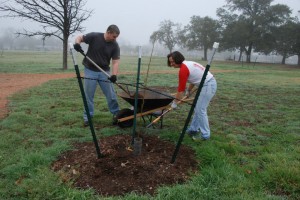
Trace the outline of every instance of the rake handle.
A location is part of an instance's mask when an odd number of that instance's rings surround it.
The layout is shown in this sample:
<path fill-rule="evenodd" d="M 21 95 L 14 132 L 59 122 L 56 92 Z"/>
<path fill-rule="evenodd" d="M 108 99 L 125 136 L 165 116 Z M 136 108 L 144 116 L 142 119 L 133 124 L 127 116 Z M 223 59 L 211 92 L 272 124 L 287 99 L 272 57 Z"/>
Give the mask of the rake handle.
<path fill-rule="evenodd" d="M 160 120 L 161 118 L 162 117 L 166 114 L 172 110 L 174 109 L 171 107 L 169 108 L 154 120 L 148 125 L 147 124 L 147 128 L 151 126 L 153 124 Z M 185 102 L 183 101 L 189 97 L 190 96 L 185 96 L 181 99 L 179 100 L 177 104 L 179 104 L 183 102 Z M 195 90 L 196 92 L 196 89 L 192 89 L 194 90 L 190 93 L 192 94 Z"/>

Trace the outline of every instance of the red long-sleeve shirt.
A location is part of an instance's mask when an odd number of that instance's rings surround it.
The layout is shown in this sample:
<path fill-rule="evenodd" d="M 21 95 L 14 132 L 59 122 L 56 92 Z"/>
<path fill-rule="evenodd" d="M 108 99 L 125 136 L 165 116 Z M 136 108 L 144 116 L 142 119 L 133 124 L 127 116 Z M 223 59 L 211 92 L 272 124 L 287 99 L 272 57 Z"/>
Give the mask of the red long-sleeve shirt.
<path fill-rule="evenodd" d="M 179 80 L 177 92 L 182 92 L 185 90 L 187 82 L 197 86 L 199 85 L 203 76 L 205 69 L 205 67 L 198 63 L 191 61 L 185 61 L 181 64 L 180 68 L 178 76 L 179 76 Z M 204 82 L 206 82 L 212 78 L 213 76 L 209 71 Z"/>

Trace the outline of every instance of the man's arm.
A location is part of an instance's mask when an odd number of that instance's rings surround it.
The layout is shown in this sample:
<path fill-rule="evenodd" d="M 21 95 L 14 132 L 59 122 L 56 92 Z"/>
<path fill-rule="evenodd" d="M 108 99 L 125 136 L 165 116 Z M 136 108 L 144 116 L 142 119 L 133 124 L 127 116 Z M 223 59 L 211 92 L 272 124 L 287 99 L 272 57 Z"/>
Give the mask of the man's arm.
<path fill-rule="evenodd" d="M 82 41 L 83 43 L 83 35 L 80 35 L 75 38 L 75 43 L 80 44 Z"/>
<path fill-rule="evenodd" d="M 119 71 L 119 64 L 120 60 L 119 59 L 117 60 L 112 60 L 112 73 L 111 71 L 112 75 L 117 75 Z"/>
<path fill-rule="evenodd" d="M 75 40 L 74 48 L 77 52 L 84 53 L 84 52 L 80 44 L 82 41 L 83 43 L 83 35 L 80 35 L 76 37 Z"/>

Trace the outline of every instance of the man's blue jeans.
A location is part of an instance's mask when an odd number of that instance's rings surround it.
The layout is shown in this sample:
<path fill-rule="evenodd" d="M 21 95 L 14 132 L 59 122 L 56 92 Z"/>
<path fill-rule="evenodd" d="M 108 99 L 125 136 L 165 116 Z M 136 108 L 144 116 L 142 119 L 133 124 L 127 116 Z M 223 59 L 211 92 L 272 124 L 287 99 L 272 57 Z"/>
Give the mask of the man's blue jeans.
<path fill-rule="evenodd" d="M 188 127 L 188 131 L 193 131 L 197 132 L 200 130 L 203 139 L 207 139 L 210 138 L 210 130 L 207 112 L 207 107 L 208 107 L 211 100 L 215 94 L 217 89 L 217 83 L 214 77 L 207 82 L 203 85 L 201 92 L 196 104 L 193 117 L 189 129 Z"/>
<path fill-rule="evenodd" d="M 98 83 L 106 98 L 109 110 L 114 116 L 119 110 L 119 106 L 117 101 L 117 97 L 112 83 L 109 81 L 107 76 L 102 72 L 96 72 L 91 70 L 86 67 L 84 69 L 84 78 L 85 76 L 84 83 L 84 89 L 87 102 L 91 118 L 93 115 L 94 117 L 94 97 L 97 85 Z M 86 113 L 85 109 L 83 115 L 84 121 L 88 121 Z M 110 74 L 110 71 L 106 73 Z"/>

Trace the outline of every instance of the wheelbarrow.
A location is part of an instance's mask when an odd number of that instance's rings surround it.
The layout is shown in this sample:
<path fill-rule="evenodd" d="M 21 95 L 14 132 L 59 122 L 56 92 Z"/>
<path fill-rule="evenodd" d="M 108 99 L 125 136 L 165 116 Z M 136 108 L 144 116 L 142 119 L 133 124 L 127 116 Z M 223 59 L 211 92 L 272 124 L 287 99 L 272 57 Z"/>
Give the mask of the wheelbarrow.
<path fill-rule="evenodd" d="M 170 103 L 171 103 L 174 98 L 168 94 L 165 93 L 152 90 L 144 89 L 140 89 L 138 93 L 136 118 L 137 117 L 150 116 L 155 116 L 153 117 L 160 115 L 163 111 L 164 109 L 168 108 Z M 134 110 L 129 108 L 125 108 L 125 109 L 120 110 L 116 116 L 117 123 L 119 127 L 123 128 L 127 127 L 131 127 L 133 125 L 134 115 Z M 131 105 L 134 106 L 135 102 L 135 91 L 131 91 L 129 90 L 126 92 L 122 91 L 118 93 L 118 97 L 119 96 Z"/>

